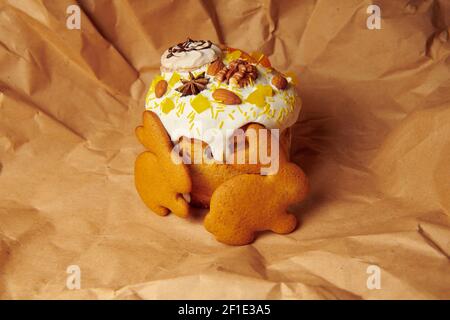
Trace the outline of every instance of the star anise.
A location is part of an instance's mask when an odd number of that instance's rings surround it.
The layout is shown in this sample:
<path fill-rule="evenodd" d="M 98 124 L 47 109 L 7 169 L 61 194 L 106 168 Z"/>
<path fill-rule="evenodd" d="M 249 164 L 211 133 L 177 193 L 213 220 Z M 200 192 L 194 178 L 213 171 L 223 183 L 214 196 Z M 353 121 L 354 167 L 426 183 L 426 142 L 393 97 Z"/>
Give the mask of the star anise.
<path fill-rule="evenodd" d="M 183 84 L 183 85 L 175 89 L 179 92 L 182 93 L 181 96 L 196 95 L 205 89 L 209 81 L 209 79 L 205 78 L 205 72 L 203 72 L 195 77 L 190 71 L 189 74 L 189 80 L 185 79 L 180 79 Z"/>

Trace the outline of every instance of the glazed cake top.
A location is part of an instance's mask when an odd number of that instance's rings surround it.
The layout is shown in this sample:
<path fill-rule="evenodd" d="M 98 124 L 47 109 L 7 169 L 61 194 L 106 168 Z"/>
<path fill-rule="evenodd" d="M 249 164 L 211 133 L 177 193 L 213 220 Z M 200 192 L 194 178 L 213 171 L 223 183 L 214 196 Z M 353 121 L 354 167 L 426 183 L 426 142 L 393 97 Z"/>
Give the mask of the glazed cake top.
<path fill-rule="evenodd" d="M 283 75 L 271 67 L 270 63 L 264 55 L 255 53 L 250 55 L 240 50 L 229 48 L 221 49 L 209 41 L 189 39 L 166 50 L 161 58 L 161 74 L 154 78 L 146 97 L 146 109 L 155 112 L 160 118 L 173 142 L 177 143 L 182 136 L 207 142 L 215 160 L 223 160 L 227 143 L 235 130 L 249 123 L 259 123 L 269 129 L 278 129 L 282 131 L 295 123 L 298 117 L 302 101 L 297 97 L 294 85 L 294 76 Z M 214 93 L 217 89 L 225 89 L 240 98 L 240 103 L 220 100 Z M 160 81 L 166 81 L 163 86 Z"/>

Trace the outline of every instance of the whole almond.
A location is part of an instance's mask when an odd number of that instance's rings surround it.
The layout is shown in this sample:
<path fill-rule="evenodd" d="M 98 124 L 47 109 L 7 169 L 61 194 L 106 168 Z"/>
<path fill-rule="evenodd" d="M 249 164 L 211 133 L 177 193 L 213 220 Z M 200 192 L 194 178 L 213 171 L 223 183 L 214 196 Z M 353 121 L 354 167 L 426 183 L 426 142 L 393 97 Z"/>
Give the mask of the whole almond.
<path fill-rule="evenodd" d="M 209 66 L 207 70 L 207 74 L 211 76 L 215 76 L 220 70 L 224 68 L 224 64 L 220 58 L 212 62 Z"/>
<path fill-rule="evenodd" d="M 284 90 L 287 87 L 288 83 L 286 79 L 286 78 L 279 74 L 276 74 L 272 79 L 272 83 L 276 88 L 280 90 Z"/>
<path fill-rule="evenodd" d="M 233 92 L 226 89 L 218 88 L 220 89 L 216 89 L 212 95 L 214 99 L 223 103 L 227 105 L 234 105 L 241 104 L 241 99 L 234 93 Z"/>
<path fill-rule="evenodd" d="M 161 80 L 156 84 L 155 89 L 155 96 L 158 98 L 162 97 L 166 92 L 167 90 L 168 85 L 167 81 L 163 80 Z"/>

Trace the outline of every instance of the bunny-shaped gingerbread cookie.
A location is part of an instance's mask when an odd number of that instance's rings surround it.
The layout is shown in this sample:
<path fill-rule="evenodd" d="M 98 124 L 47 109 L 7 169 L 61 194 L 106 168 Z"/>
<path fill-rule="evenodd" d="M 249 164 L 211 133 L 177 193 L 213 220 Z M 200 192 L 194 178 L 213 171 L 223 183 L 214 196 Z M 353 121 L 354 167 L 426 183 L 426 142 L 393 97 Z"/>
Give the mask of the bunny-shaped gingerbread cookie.
<path fill-rule="evenodd" d="M 259 163 L 252 165 L 245 165 L 238 170 L 227 170 L 227 175 L 213 184 L 212 196 L 204 198 L 209 202 L 210 210 L 205 219 L 204 224 L 206 229 L 215 235 L 218 241 L 231 245 L 244 245 L 252 242 L 259 231 L 269 230 L 279 233 L 288 233 L 294 230 L 298 222 L 294 215 L 286 211 L 288 206 L 301 200 L 306 196 L 308 189 L 308 183 L 305 175 L 299 167 L 292 163 L 288 162 L 287 151 L 280 147 L 279 158 L 279 170 L 275 173 L 268 175 L 259 175 L 259 169 L 264 166 Z M 145 151 L 137 158 L 135 166 L 135 181 L 138 192 L 147 206 L 156 213 L 160 215 L 165 215 L 172 212 L 181 217 L 186 217 L 189 213 L 189 205 L 182 195 L 193 191 L 192 175 L 190 171 L 195 166 L 182 164 L 180 159 L 174 162 L 173 145 L 158 116 L 149 111 L 144 111 L 143 124 L 135 130 L 139 140 L 149 151 Z M 248 145 L 245 154 L 246 158 L 258 153 L 259 143 Z M 266 128 L 257 124 L 250 124 L 246 130 L 246 135 L 253 130 L 258 131 Z M 196 168 L 195 178 L 203 174 L 209 174 L 211 170 L 200 171 Z M 218 169 L 219 164 L 210 164 L 212 169 Z M 272 152 L 270 144 L 268 152 Z"/>
<path fill-rule="evenodd" d="M 138 192 L 145 204 L 153 211 L 159 215 L 167 215 L 170 211 L 181 217 L 186 217 L 189 212 L 189 205 L 182 195 L 190 193 L 192 184 L 188 169 L 181 161 L 173 161 L 172 157 L 177 156 L 172 153 L 173 146 L 165 129 L 157 115 L 149 111 L 145 111 L 143 115 L 143 126 L 136 127 L 136 134 L 139 140 L 148 150 L 140 154 L 135 163 L 135 184 Z"/>

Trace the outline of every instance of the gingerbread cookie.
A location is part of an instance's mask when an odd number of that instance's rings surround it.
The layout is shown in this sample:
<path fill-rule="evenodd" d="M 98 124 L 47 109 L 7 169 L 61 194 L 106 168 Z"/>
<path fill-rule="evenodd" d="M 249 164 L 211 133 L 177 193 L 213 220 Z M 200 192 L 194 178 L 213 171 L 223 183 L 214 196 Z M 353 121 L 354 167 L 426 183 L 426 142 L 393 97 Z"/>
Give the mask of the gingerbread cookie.
<path fill-rule="evenodd" d="M 210 203 L 210 211 L 207 215 L 204 222 L 205 227 L 209 232 L 213 233 L 218 241 L 231 245 L 244 245 L 253 242 L 256 232 L 270 230 L 277 233 L 288 233 L 294 230 L 297 224 L 296 216 L 286 211 L 289 205 L 302 201 L 308 193 L 309 185 L 306 177 L 303 171 L 293 163 L 287 162 L 287 157 L 280 152 L 280 168 L 276 174 L 263 176 L 256 174 L 243 174 L 233 177 L 222 184 L 214 191 Z"/>
<path fill-rule="evenodd" d="M 187 168 L 181 161 L 173 161 L 175 156 L 172 152 L 173 146 L 161 122 L 156 114 L 146 111 L 143 115 L 143 126 L 136 128 L 136 134 L 139 140 L 148 150 L 140 154 L 135 163 L 135 184 L 138 192 L 145 204 L 152 210 L 159 215 L 167 215 L 170 211 L 181 217 L 186 217 L 189 212 L 189 205 L 182 195 L 190 193 L 192 185 L 190 176 Z"/>

